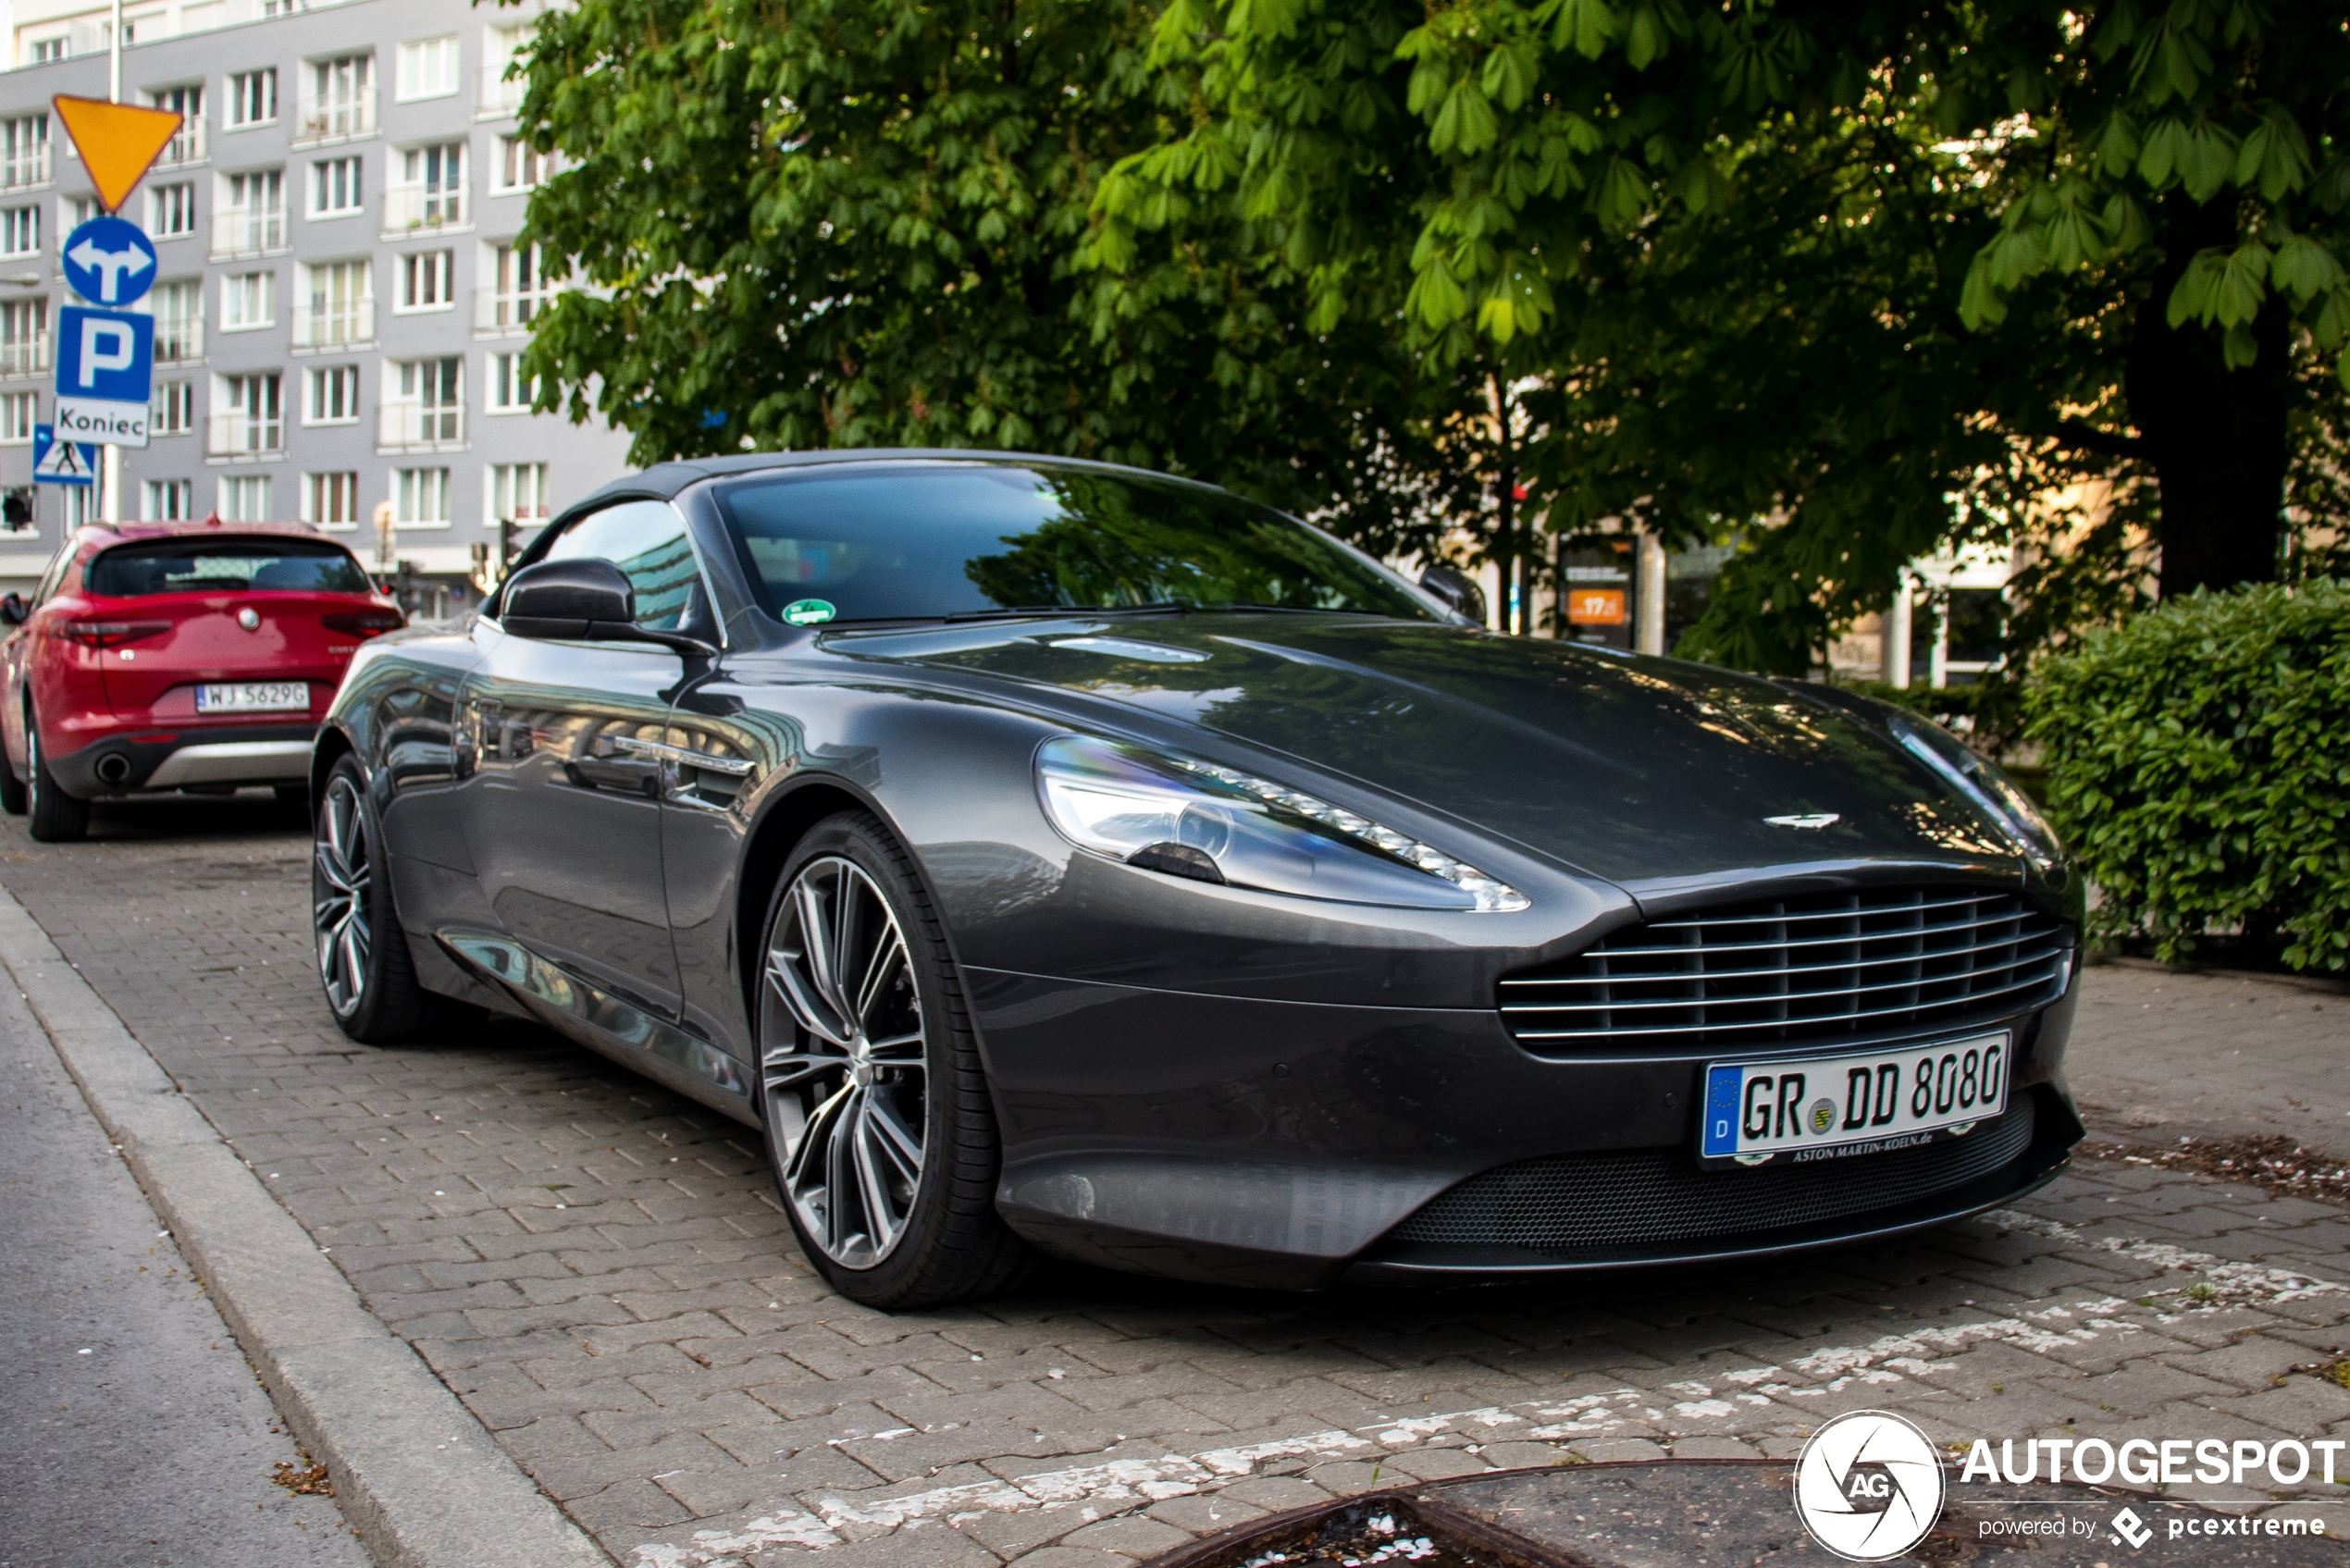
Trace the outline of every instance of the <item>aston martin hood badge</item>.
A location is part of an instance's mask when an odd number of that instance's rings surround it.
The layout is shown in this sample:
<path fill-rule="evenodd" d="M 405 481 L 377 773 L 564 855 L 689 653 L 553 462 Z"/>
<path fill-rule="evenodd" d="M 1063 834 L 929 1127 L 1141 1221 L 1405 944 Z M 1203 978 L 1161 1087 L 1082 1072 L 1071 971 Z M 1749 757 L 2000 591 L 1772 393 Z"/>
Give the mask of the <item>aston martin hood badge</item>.
<path fill-rule="evenodd" d="M 1766 824 L 1800 830 L 1821 830 L 1840 820 L 1840 814 L 1823 812 L 1774 816 L 1763 819 Z"/>

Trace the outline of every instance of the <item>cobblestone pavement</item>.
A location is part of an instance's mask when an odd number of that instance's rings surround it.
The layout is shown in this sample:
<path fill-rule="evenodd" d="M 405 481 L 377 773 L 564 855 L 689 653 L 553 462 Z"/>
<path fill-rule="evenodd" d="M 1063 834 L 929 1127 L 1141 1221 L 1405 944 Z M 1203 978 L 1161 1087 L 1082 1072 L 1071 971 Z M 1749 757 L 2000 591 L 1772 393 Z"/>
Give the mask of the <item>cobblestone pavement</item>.
<path fill-rule="evenodd" d="M 1510 1289 L 1272 1297 L 1058 1269 L 1017 1295 L 973 1308 L 890 1318 L 828 1295 L 793 1249 L 748 1134 L 538 1030 L 500 1024 L 462 1043 L 390 1051 L 352 1046 L 329 1027 L 307 967 L 300 824 L 272 806 L 202 802 L 101 813 L 103 842 L 53 849 L 0 828 L 0 877 L 399 1332 L 410 1339 L 524 1465 L 629 1568 L 802 1562 L 821 1547 L 822 1568 L 902 1563 L 1112 1568 L 1254 1514 L 1372 1484 L 1578 1458 L 1789 1453 L 1826 1414 L 1867 1405 L 1904 1410 L 1940 1439 L 2034 1435 L 2214 1438 L 2350 1436 L 2350 1389 L 2318 1375 L 2350 1340 L 2350 1212 L 2138 1164 L 2089 1162 L 2011 1213 L 1798 1263 Z M 2261 1488 L 2174 1488 L 2186 1495 L 2350 1515 L 2342 1487 Z M 2093 1018 L 2123 1014 L 2143 973 L 2102 968 L 2088 974 Z"/>
<path fill-rule="evenodd" d="M 2139 962 L 2093 968 L 2068 1062 L 2077 1098 L 2094 1134 L 2128 1142 L 2168 1142 L 2181 1135 L 2220 1137 L 2279 1134 L 2350 1159 L 2350 988 L 2339 981 L 2272 980 L 2232 973 L 2179 973 Z"/>

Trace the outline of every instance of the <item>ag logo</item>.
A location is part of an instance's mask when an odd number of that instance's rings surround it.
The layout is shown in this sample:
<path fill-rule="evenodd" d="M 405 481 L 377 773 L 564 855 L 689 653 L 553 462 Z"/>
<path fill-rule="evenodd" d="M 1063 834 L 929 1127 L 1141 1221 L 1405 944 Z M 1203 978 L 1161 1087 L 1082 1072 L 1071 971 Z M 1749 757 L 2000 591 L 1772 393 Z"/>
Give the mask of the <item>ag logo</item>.
<path fill-rule="evenodd" d="M 1901 1416 L 1880 1411 L 1858 1411 L 1835 1417 L 1812 1435 L 1798 1463 L 1795 1485 L 1796 1510 L 1810 1534 L 1832 1553 L 1852 1562 L 1881 1562 L 1907 1552 L 1934 1526 L 1945 1500 L 1945 1478 L 1936 1453 L 1922 1430 Z"/>

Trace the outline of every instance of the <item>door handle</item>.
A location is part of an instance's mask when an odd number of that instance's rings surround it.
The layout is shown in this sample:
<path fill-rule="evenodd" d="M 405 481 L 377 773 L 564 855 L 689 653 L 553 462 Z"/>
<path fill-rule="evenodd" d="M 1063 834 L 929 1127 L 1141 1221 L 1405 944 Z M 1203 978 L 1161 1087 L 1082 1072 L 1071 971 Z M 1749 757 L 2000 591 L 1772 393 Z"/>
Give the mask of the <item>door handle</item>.
<path fill-rule="evenodd" d="M 690 748 L 635 737 L 611 736 L 616 747 L 638 755 L 667 761 L 682 766 L 734 777 L 747 776 L 754 771 L 755 763 L 748 759 L 722 757 Z"/>

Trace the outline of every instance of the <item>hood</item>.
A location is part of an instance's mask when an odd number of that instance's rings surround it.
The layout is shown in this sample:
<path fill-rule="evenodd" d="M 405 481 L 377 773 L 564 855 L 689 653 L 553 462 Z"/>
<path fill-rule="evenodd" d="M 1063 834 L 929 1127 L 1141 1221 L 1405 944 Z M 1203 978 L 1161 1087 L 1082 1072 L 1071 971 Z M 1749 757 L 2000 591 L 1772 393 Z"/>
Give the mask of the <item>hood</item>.
<path fill-rule="evenodd" d="M 962 671 L 1103 698 L 1305 760 L 1612 882 L 1653 884 L 1727 870 L 1875 859 L 2015 866 L 2016 851 L 1863 717 L 1783 685 L 1706 666 L 1441 625 L 1311 614 L 1202 612 L 825 636 L 826 652 Z M 1767 818 L 1835 817 L 1815 828 L 1772 823 Z"/>

